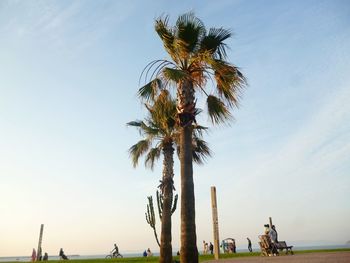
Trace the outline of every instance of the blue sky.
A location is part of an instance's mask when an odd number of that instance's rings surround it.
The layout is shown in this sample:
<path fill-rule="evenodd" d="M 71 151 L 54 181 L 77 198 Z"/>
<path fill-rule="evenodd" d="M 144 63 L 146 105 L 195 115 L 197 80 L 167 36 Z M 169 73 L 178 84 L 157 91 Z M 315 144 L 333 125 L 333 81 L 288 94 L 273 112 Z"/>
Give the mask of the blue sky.
<path fill-rule="evenodd" d="M 230 48 L 228 60 L 241 68 L 250 83 L 242 98 L 240 109 L 234 111 L 235 122 L 228 126 L 212 127 L 206 138 L 215 154 L 205 165 L 194 167 L 195 182 L 197 230 L 198 244 L 200 248 L 202 240 L 212 241 L 210 205 L 210 186 L 216 185 L 218 197 L 220 238 L 235 237 L 239 246 L 244 246 L 248 235 L 257 246 L 257 238 L 271 215 L 281 238 L 295 245 L 343 244 L 350 239 L 349 173 L 350 169 L 350 75 L 350 5 L 344 1 L 100 1 L 2 1 L 0 5 L 0 201 L 1 218 L 0 231 L 1 256 L 18 255 L 29 255 L 37 243 L 40 224 L 45 223 L 43 250 L 54 256 L 62 246 L 68 254 L 107 254 L 115 242 L 119 244 L 121 251 L 142 251 L 146 248 L 157 249 L 152 233 L 144 218 L 147 195 L 154 194 L 161 174 L 161 164 L 152 172 L 141 166 L 133 170 L 126 150 L 139 139 L 138 133 L 124 124 L 129 121 L 142 118 L 144 111 L 136 96 L 140 74 L 144 66 L 153 59 L 168 58 L 153 28 L 154 19 L 163 14 L 169 14 L 172 23 L 179 14 L 192 10 L 209 27 L 231 28 L 235 36 L 226 42 Z M 173 248 L 179 248 L 179 210 L 173 216 Z M 179 171 L 176 163 L 175 182 L 179 190 Z M 204 115 L 200 122 L 210 126 Z"/>

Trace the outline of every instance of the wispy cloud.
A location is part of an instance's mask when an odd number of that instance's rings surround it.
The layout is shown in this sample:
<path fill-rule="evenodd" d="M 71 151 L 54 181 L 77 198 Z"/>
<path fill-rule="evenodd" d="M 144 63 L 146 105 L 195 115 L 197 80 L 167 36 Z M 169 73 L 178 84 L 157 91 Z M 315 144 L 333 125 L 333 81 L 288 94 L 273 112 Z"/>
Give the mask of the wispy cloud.
<path fill-rule="evenodd" d="M 73 54 L 85 49 L 94 44 L 100 39 L 117 30 L 122 23 L 130 16 L 133 11 L 135 4 L 125 1 L 94 3 L 87 5 L 85 1 L 64 2 L 62 1 L 21 1 L 3 4 L 0 12 L 3 16 L 3 20 L 0 27 L 0 34 L 5 38 L 9 38 L 15 41 L 39 44 L 50 48 L 54 51 L 64 50 Z"/>

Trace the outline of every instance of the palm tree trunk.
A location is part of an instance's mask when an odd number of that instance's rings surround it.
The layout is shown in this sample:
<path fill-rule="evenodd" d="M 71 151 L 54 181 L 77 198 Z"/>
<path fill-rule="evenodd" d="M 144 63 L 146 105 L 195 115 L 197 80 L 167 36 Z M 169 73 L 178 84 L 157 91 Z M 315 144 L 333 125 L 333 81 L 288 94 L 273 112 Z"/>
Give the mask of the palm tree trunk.
<path fill-rule="evenodd" d="M 160 257 L 160 263 L 172 263 L 172 232 L 171 234 L 172 224 L 171 216 L 172 214 L 173 190 L 173 177 L 174 175 L 173 170 L 174 162 L 173 158 L 174 150 L 172 142 L 167 144 L 163 148 L 163 153 L 164 157 L 163 164 L 163 177 L 162 182 L 163 186 L 162 188 L 163 200 L 162 215 L 161 234 Z"/>
<path fill-rule="evenodd" d="M 194 183 L 193 178 L 192 153 L 192 122 L 194 121 L 195 111 L 194 92 L 193 83 L 189 81 L 185 81 L 179 84 L 177 92 L 178 114 L 181 127 L 180 130 L 180 148 L 181 182 L 181 239 L 180 262 L 189 263 L 198 263 L 198 253 L 196 241 L 195 209 Z"/>
<path fill-rule="evenodd" d="M 180 143 L 181 151 L 180 149 L 181 171 L 181 239 L 180 262 L 193 263 L 198 263 L 198 252 L 196 242 L 195 208 L 194 184 L 193 179 L 192 156 L 192 143 L 192 127 L 187 126 L 181 129 L 180 139 Z"/>

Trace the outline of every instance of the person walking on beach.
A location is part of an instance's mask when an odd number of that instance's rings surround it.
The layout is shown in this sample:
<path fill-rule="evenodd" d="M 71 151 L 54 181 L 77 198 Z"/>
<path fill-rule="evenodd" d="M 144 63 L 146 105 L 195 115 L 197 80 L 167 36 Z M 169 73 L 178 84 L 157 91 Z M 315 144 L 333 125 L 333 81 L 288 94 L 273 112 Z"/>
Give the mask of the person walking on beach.
<path fill-rule="evenodd" d="M 36 251 L 33 247 L 31 258 L 31 261 L 34 262 L 36 261 L 36 255 L 37 257 Z"/>
<path fill-rule="evenodd" d="M 203 254 L 207 254 L 208 250 L 208 243 L 203 240 Z"/>
<path fill-rule="evenodd" d="M 248 249 L 251 253 L 252 251 L 252 245 L 251 241 L 247 236 L 248 244 Z"/>
<path fill-rule="evenodd" d="M 212 243 L 210 241 L 209 249 L 211 254 L 213 254 L 213 250 L 214 248 Z"/>

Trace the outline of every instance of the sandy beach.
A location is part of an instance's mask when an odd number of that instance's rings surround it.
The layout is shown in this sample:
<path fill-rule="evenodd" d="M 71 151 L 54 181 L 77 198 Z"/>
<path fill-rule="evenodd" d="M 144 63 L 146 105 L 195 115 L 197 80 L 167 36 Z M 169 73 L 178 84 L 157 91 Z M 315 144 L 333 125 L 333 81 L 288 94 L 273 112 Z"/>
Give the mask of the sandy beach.
<path fill-rule="evenodd" d="M 259 257 L 239 258 L 227 259 L 223 260 L 207 261 L 206 262 L 231 263 L 239 262 L 241 263 L 250 262 L 259 262 L 263 263 L 267 262 L 280 263 L 327 263 L 331 262 L 338 263 L 346 263 L 350 262 L 350 252 L 326 252 L 328 253 L 322 252 L 324 253 L 319 253 L 301 254 L 285 256 L 271 257 Z"/>

